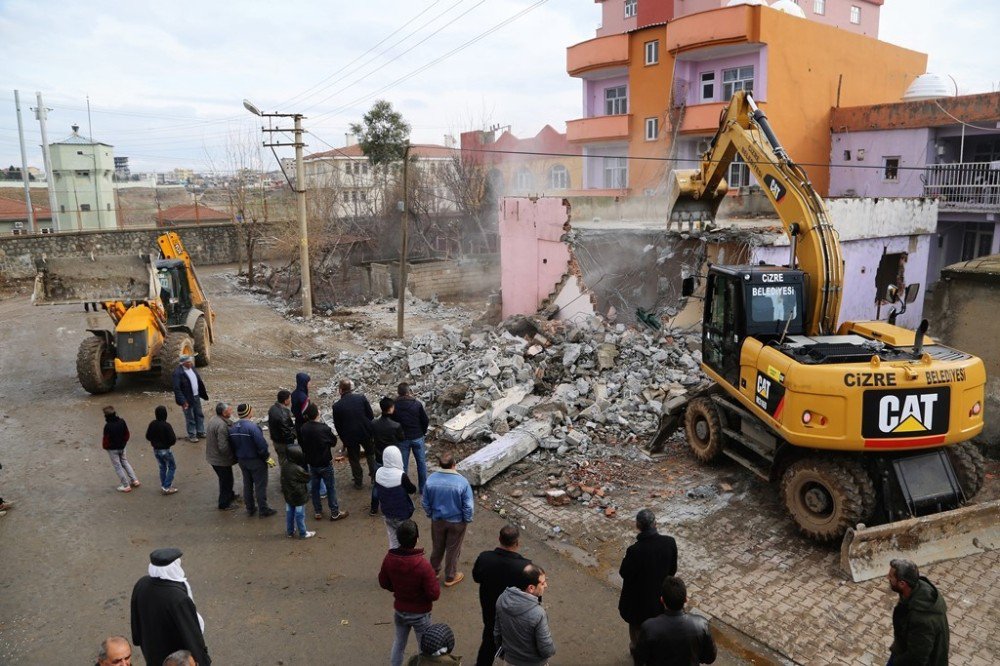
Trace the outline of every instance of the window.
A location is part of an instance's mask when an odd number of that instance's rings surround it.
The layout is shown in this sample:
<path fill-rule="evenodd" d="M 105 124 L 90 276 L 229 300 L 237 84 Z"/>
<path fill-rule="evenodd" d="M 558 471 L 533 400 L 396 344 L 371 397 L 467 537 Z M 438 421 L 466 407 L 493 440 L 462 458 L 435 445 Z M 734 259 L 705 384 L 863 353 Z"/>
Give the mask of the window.
<path fill-rule="evenodd" d="M 737 155 L 733 160 L 728 169 L 727 179 L 730 189 L 734 189 L 749 186 L 750 182 L 749 168 L 745 163 L 741 156 Z"/>
<path fill-rule="evenodd" d="M 703 72 L 700 76 L 701 83 L 700 100 L 702 102 L 709 102 L 714 101 L 715 97 L 714 89 L 715 83 L 715 71 L 711 72 Z"/>
<path fill-rule="evenodd" d="M 754 80 L 754 70 L 753 66 L 746 66 L 737 68 L 727 69 L 722 71 L 723 90 L 723 101 L 730 101 L 735 91 L 744 90 L 752 93 Z"/>
<path fill-rule="evenodd" d="M 65 205 L 60 205 L 60 213 L 65 213 Z"/>
<path fill-rule="evenodd" d="M 83 212 L 87 212 L 91 211 L 91 205 L 89 204 L 80 204 L 80 210 Z"/>
<path fill-rule="evenodd" d="M 549 181 L 551 189 L 569 189 L 569 173 L 565 166 L 561 165 L 554 165 L 549 172 Z"/>
<path fill-rule="evenodd" d="M 529 190 L 533 185 L 533 180 L 531 172 L 527 169 L 521 169 L 516 174 L 516 189 L 521 190 Z"/>
<path fill-rule="evenodd" d="M 990 254 L 993 241 L 994 223 L 970 223 L 965 226 L 961 261 L 967 261 Z"/>
<path fill-rule="evenodd" d="M 611 189 L 622 189 L 627 188 L 628 184 L 627 161 L 626 157 L 604 157 L 604 187 Z"/>
<path fill-rule="evenodd" d="M 624 7 L 624 15 L 626 18 L 633 17 L 637 15 L 637 0 L 625 0 Z"/>
<path fill-rule="evenodd" d="M 89 178 L 90 172 L 85 170 L 77 170 L 75 175 L 78 177 L 87 178 Z"/>
<path fill-rule="evenodd" d="M 852 5 L 850 9 L 850 22 L 853 24 L 860 24 L 861 18 L 861 8 L 858 6 L 854 6 Z"/>
<path fill-rule="evenodd" d="M 821 15 L 825 15 L 825 4 L 826 0 L 814 0 L 813 6 L 813 10 L 815 14 Z"/>
<path fill-rule="evenodd" d="M 618 86 L 605 89 L 605 115 L 618 115 L 627 113 L 627 86 Z"/>
<path fill-rule="evenodd" d="M 894 182 L 898 181 L 900 157 L 884 157 L 884 170 L 883 179 L 886 181 L 890 181 Z"/>
<path fill-rule="evenodd" d="M 659 44 L 658 40 L 655 40 L 645 43 L 645 64 L 648 65 L 657 64 L 659 60 L 658 51 L 659 53 Z"/>
<path fill-rule="evenodd" d="M 652 141 L 657 139 L 659 131 L 658 117 L 645 118 L 645 139 L 648 141 Z"/>
<path fill-rule="evenodd" d="M 107 205 L 107 211 L 111 212 L 111 205 L 109 202 Z"/>

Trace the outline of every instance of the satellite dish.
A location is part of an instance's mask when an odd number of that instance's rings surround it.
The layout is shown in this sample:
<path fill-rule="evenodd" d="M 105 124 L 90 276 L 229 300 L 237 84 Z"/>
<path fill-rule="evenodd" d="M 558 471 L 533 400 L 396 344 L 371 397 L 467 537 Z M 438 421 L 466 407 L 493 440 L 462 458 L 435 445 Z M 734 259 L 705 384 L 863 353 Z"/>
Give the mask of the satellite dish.
<path fill-rule="evenodd" d="M 931 73 L 926 73 L 917 77 L 909 86 L 903 96 L 903 101 L 920 101 L 953 96 L 957 95 L 956 86 L 945 77 Z"/>
<path fill-rule="evenodd" d="M 802 18 L 806 18 L 805 11 L 792 0 L 777 0 L 770 8 Z"/>

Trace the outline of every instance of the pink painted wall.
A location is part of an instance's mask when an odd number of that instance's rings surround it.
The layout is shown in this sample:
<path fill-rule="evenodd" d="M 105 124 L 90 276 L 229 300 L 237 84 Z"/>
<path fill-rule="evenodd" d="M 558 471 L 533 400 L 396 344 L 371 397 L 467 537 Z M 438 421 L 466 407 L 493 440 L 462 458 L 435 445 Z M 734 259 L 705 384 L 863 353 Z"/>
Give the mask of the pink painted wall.
<path fill-rule="evenodd" d="M 929 128 L 883 130 L 856 132 L 841 131 L 835 127 L 831 143 L 830 196 L 891 197 L 923 197 L 923 169 L 928 163 L 928 154 L 933 148 L 933 138 Z M 887 181 L 884 177 L 884 163 L 886 157 L 900 157 L 900 168 L 897 181 Z M 864 153 L 863 159 L 859 159 L 862 149 Z"/>
<path fill-rule="evenodd" d="M 627 75 L 604 79 L 594 80 L 584 80 L 584 117 L 588 118 L 592 117 L 605 115 L 605 91 L 609 88 L 625 85 L 627 87 L 628 81 Z M 627 88 L 626 93 L 627 97 L 630 92 Z"/>
<path fill-rule="evenodd" d="M 536 312 L 541 302 L 553 292 L 567 271 L 570 258 L 568 246 L 560 240 L 569 217 L 569 211 L 561 198 L 545 197 L 533 201 L 527 198 L 506 197 L 501 200 L 499 220 L 501 271 L 502 316 L 507 317 L 514 314 L 530 314 Z"/>
<path fill-rule="evenodd" d="M 817 14 L 815 0 L 798 0 L 797 3 L 804 12 L 806 19 L 841 28 L 853 32 L 877 38 L 878 34 L 880 6 L 864 0 L 826 0 L 824 14 Z M 728 0 L 674 0 L 674 18 L 727 6 Z M 859 24 L 851 24 L 850 19 L 850 6 L 856 6 L 860 8 L 861 19 Z M 773 0 L 768 0 L 768 5 L 773 4 Z"/>
<path fill-rule="evenodd" d="M 606 0 L 601 3 L 602 20 L 601 25 L 596 32 L 597 37 L 624 33 L 637 27 L 637 16 L 633 16 L 628 18 L 624 17 L 624 0 Z"/>

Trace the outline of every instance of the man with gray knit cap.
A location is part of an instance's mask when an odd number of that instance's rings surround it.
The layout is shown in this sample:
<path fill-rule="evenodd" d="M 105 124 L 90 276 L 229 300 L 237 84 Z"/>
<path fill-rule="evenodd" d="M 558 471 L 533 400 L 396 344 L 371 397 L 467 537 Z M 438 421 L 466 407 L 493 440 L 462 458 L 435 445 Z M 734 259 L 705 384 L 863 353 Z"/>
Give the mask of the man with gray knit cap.
<path fill-rule="evenodd" d="M 229 441 L 229 428 L 232 424 L 232 409 L 227 403 L 221 402 L 215 406 L 215 413 L 208 422 L 206 429 L 206 460 L 212 467 L 218 478 L 219 487 L 218 506 L 219 510 L 235 509 L 234 502 L 238 499 L 234 491 L 234 477 L 233 468 L 237 462 Z"/>

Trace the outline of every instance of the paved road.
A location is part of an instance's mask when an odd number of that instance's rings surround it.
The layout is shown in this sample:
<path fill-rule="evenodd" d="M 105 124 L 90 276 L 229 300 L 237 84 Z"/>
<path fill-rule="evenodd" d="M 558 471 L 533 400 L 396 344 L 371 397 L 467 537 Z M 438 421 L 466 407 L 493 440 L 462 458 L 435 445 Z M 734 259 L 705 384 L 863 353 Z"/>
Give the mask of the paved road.
<path fill-rule="evenodd" d="M 309 541 L 286 540 L 282 515 L 264 520 L 215 509 L 215 476 L 204 461 L 203 444 L 176 444 L 178 494 L 164 498 L 157 490 L 155 458 L 141 436 L 156 404 L 168 404 L 174 429 L 183 433 L 183 416 L 168 393 L 153 380 L 125 379 L 114 394 L 88 396 L 76 382 L 74 359 L 88 316 L 74 308 L 33 308 L 24 298 L 0 302 L 0 463 L 0 490 L 17 505 L 0 523 L 0 663 L 52 664 L 91 663 L 100 639 L 110 633 L 128 633 L 129 594 L 136 579 L 145 573 L 149 550 L 166 545 L 179 546 L 198 607 L 205 619 L 207 642 L 216 664 L 386 663 L 392 640 L 391 595 L 378 587 L 375 576 L 386 547 L 383 524 L 364 510 L 368 494 L 349 488 L 349 471 L 343 463 L 336 471 L 343 504 L 353 515 L 338 524 L 308 520 L 319 536 Z M 294 348 L 350 349 L 303 326 L 293 327 L 254 297 L 235 292 L 219 275 L 209 275 L 206 284 L 217 311 L 220 336 L 211 367 L 203 372 L 212 399 L 251 400 L 263 415 L 279 386 L 288 386 L 298 368 L 288 354 Z M 522 550 L 548 569 L 550 584 L 545 600 L 558 649 L 554 664 L 628 664 L 625 627 L 616 613 L 617 592 L 528 534 Z M 128 495 L 115 492 L 117 480 L 100 445 L 101 406 L 113 403 L 135 433 L 127 452 L 145 486 Z M 455 588 L 443 590 L 433 618 L 451 624 L 457 636 L 457 653 L 474 658 L 481 629 L 476 586 L 470 579 Z M 461 566 L 467 574 L 478 551 L 492 547 L 503 519 L 481 508 L 467 538 Z M 304 365 L 325 384 L 333 369 L 327 364 Z M 274 505 L 280 505 L 276 469 L 268 491 Z M 420 525 L 429 542 L 429 523 L 421 518 Z M 721 663 L 741 663 L 725 654 Z"/>

